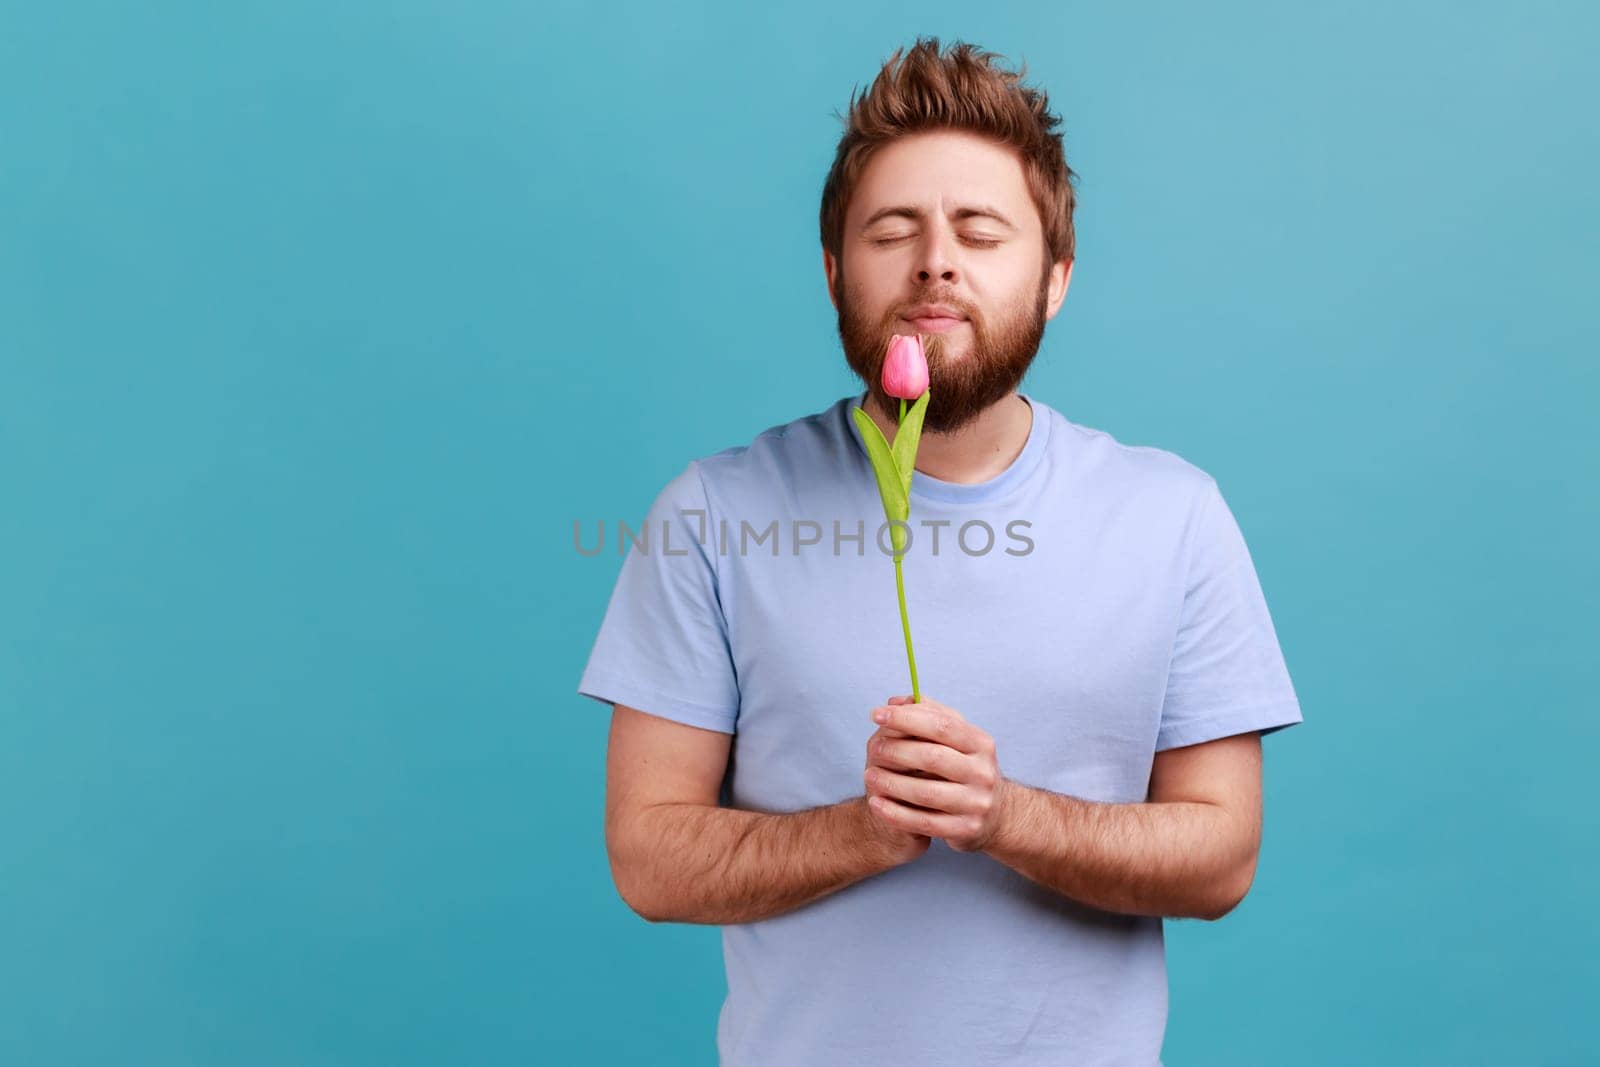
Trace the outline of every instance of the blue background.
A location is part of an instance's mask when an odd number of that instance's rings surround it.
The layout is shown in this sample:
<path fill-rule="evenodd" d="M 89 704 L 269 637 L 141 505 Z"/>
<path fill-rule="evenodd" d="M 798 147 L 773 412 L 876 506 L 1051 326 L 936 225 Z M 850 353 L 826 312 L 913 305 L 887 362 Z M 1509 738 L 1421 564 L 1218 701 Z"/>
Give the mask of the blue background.
<path fill-rule="evenodd" d="M 1596 473 L 1596 14 L 1580 4 L 1106 5 L 961 3 L 650 6 L 435 4 L 4 5 L 0 43 L 0 1061 L 23 1064 L 512 1064 L 539 1060 L 710 1063 L 723 978 L 715 928 L 646 925 L 615 897 L 601 838 L 606 712 L 574 690 L 621 559 L 574 552 L 573 521 L 636 521 L 682 464 L 853 391 L 823 283 L 815 215 L 849 92 L 919 33 L 970 40 L 1026 64 L 1062 116 L 1081 201 L 1075 281 L 1025 388 L 1081 423 L 1177 452 L 1217 477 L 1251 544 L 1307 722 L 1267 742 L 1266 836 L 1254 891 L 1223 923 L 1170 922 L 1168 1064 L 1593 1063 L 1596 956 Z"/>

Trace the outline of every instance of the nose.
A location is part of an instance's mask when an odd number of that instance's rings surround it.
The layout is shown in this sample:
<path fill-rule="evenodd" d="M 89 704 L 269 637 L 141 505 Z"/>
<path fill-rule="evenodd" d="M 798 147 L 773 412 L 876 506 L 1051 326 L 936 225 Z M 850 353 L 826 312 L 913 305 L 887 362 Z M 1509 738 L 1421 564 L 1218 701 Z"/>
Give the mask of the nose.
<path fill-rule="evenodd" d="M 947 234 L 939 225 L 932 225 L 926 228 L 919 250 L 916 272 L 916 279 L 920 287 L 936 280 L 954 284 L 959 279 L 953 254 L 953 235 Z"/>

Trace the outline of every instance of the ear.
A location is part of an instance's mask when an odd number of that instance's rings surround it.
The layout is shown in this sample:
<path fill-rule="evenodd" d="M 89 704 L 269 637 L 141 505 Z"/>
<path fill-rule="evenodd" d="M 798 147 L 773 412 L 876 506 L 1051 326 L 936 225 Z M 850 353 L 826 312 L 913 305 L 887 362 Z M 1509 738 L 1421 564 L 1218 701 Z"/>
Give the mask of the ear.
<path fill-rule="evenodd" d="M 828 250 L 823 248 L 823 260 L 827 286 L 830 298 L 836 310 L 838 309 L 838 298 L 836 290 L 837 264 L 834 258 Z"/>
<path fill-rule="evenodd" d="M 1052 265 L 1049 276 L 1047 296 L 1046 319 L 1053 318 L 1061 306 L 1069 286 L 1075 260 L 1061 260 Z"/>

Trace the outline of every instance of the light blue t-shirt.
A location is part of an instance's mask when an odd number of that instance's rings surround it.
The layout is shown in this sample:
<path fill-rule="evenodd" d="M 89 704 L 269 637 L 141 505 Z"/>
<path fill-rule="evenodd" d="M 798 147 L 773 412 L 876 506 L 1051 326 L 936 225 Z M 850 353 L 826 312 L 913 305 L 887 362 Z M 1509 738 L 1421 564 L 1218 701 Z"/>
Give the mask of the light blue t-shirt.
<path fill-rule="evenodd" d="M 1154 752 L 1250 731 L 1271 732 L 1303 721 L 1252 560 L 1213 477 L 1167 450 L 1122 444 L 1023 393 L 1034 414 L 1025 447 L 1005 471 L 985 482 L 961 485 L 914 473 L 903 582 L 921 692 L 955 708 L 994 737 L 1001 772 L 1015 781 L 1090 800 L 1127 804 L 1146 800 Z M 849 409 L 865 402 L 864 392 L 690 464 L 657 495 L 643 530 L 634 531 L 578 693 L 734 736 L 722 803 L 770 813 L 795 812 L 861 795 L 870 708 L 911 689 L 894 578 L 892 547 L 872 469 Z M 722 927 L 728 989 L 716 1030 L 724 1065 L 941 1064 L 1159 1065 L 1168 1007 L 1162 919 L 1105 912 L 1056 894 L 982 853 L 958 853 L 937 839 L 922 857 L 773 919 Z"/>

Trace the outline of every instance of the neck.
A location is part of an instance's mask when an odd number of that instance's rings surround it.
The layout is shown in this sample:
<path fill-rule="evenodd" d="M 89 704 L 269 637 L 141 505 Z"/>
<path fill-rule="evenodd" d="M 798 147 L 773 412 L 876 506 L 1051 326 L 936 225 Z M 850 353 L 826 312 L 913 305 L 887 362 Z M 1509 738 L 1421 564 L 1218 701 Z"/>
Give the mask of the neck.
<path fill-rule="evenodd" d="M 1034 413 L 1031 405 L 1014 391 L 987 408 L 975 419 L 951 433 L 934 433 L 925 428 L 918 443 L 916 469 L 931 477 L 951 483 L 968 484 L 987 481 L 1004 472 L 1021 453 L 1030 435 Z M 875 398 L 869 395 L 864 408 L 892 444 L 898 429 L 899 401 L 890 398 L 893 408 L 886 412 L 875 403 Z"/>

